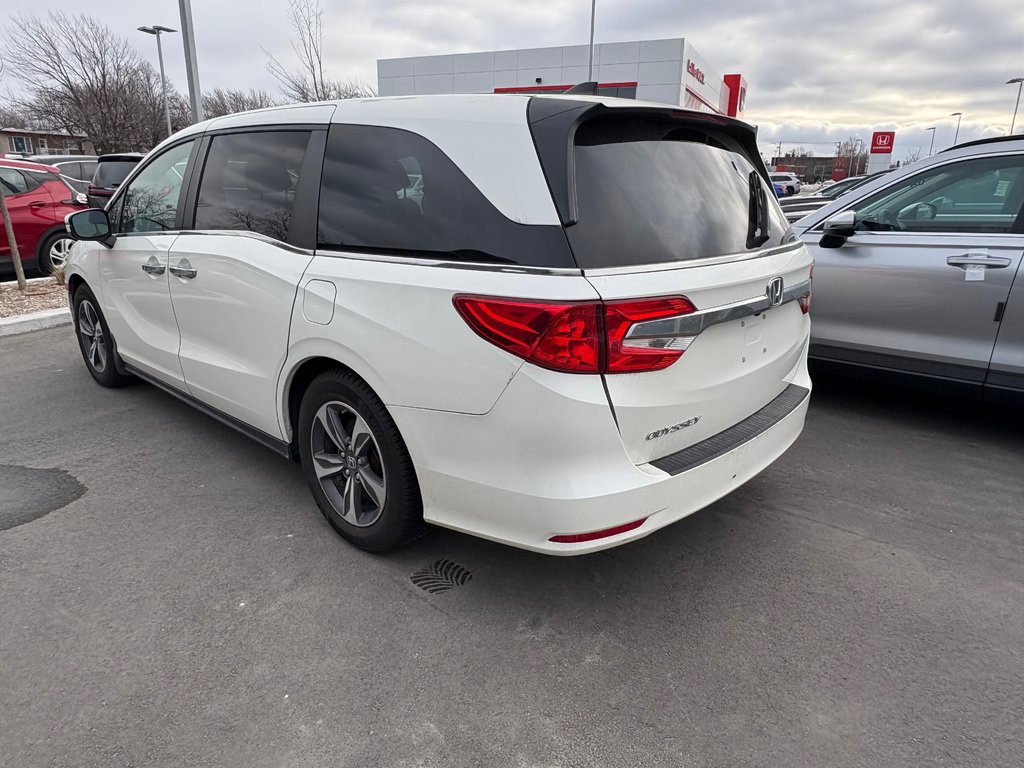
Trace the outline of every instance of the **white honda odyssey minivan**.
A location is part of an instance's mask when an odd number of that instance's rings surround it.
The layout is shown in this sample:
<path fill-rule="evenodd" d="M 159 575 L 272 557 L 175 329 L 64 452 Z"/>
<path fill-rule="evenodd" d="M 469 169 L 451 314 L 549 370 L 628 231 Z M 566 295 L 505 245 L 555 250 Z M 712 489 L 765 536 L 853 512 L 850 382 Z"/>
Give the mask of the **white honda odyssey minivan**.
<path fill-rule="evenodd" d="M 66 273 L 77 337 L 92 378 L 107 387 L 145 379 L 301 464 L 315 500 L 335 530 L 358 547 L 379 552 L 409 541 L 432 523 L 528 549 L 558 555 L 585 553 L 635 540 L 704 507 L 759 473 L 790 446 L 802 430 L 810 389 L 806 367 L 812 258 L 788 229 L 757 151 L 754 128 L 735 120 L 659 104 L 582 96 L 458 95 L 356 100 L 270 109 L 213 119 L 179 132 L 149 153 L 103 209 L 69 215 L 68 230 L 77 240 Z"/>

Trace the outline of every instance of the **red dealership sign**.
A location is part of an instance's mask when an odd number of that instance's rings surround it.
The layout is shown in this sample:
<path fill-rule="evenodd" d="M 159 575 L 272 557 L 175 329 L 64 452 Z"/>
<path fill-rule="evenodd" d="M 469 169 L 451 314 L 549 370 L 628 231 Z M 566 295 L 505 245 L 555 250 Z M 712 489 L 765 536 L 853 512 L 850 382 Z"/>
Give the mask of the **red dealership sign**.
<path fill-rule="evenodd" d="M 703 71 L 696 66 L 692 60 L 687 60 L 687 72 L 696 80 L 701 84 L 705 84 L 705 75 Z"/>
<path fill-rule="evenodd" d="M 891 154 L 894 141 L 895 132 L 873 132 L 872 137 L 870 152 L 874 153 Z"/>

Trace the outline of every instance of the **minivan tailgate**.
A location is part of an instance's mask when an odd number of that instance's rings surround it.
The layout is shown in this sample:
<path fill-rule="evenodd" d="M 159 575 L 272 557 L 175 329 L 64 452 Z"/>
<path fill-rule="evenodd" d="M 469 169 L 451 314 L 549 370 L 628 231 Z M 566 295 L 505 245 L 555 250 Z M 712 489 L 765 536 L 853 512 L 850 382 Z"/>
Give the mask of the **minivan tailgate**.
<path fill-rule="evenodd" d="M 664 370 L 604 375 L 606 388 L 625 448 L 634 464 L 648 463 L 715 436 L 757 412 L 783 392 L 804 364 L 810 323 L 797 298 L 808 293 L 811 258 L 803 245 L 792 245 L 752 258 L 710 265 L 692 264 L 647 271 L 598 270 L 586 275 L 604 301 L 684 295 L 697 310 L 682 327 L 698 331 L 680 358 Z M 782 277 L 784 298 L 781 304 L 769 308 L 768 285 L 774 278 Z"/>

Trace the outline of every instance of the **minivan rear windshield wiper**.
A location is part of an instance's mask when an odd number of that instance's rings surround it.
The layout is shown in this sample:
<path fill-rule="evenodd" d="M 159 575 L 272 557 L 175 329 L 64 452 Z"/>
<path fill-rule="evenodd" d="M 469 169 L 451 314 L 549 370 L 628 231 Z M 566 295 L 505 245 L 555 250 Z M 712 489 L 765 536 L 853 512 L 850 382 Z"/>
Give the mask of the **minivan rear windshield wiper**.
<path fill-rule="evenodd" d="M 747 232 L 746 245 L 748 249 L 758 248 L 770 239 L 768 206 L 766 192 L 760 176 L 756 170 L 752 170 L 748 175 L 749 201 L 748 228 Z"/>

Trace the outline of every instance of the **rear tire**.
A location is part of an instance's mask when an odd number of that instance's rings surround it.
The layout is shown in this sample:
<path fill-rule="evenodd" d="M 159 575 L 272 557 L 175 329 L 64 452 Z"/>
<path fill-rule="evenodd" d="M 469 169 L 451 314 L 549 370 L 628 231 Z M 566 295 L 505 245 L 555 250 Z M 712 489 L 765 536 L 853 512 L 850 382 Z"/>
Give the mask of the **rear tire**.
<path fill-rule="evenodd" d="M 339 534 L 357 547 L 372 552 L 383 552 L 412 542 L 425 533 L 420 492 L 411 458 L 396 425 L 380 399 L 366 383 L 348 371 L 337 369 L 317 376 L 306 390 L 299 409 L 297 436 L 301 464 L 312 494 L 323 515 Z"/>
<path fill-rule="evenodd" d="M 73 316 L 74 326 L 83 358 L 90 373 L 96 382 L 105 387 L 120 387 L 132 382 L 133 377 L 119 373 L 116 364 L 117 356 L 115 344 L 92 290 L 82 284 L 74 293 L 73 308 Z"/>
<path fill-rule="evenodd" d="M 63 269 L 66 264 L 69 250 L 74 241 L 67 233 L 58 231 L 47 237 L 40 247 L 37 265 L 38 270 L 45 276 L 53 274 L 55 270 Z"/>

